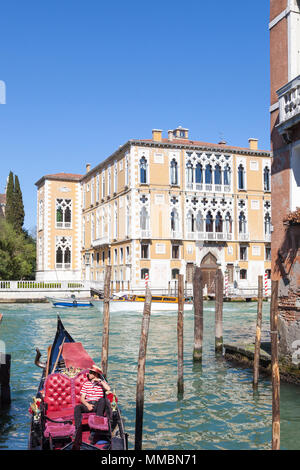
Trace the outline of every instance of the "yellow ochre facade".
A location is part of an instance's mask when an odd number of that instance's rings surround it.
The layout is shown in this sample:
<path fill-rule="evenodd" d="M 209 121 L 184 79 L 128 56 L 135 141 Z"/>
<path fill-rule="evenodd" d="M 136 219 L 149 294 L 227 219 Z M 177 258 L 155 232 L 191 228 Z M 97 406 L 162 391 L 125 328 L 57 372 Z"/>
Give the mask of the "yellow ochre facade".
<path fill-rule="evenodd" d="M 38 260 L 37 279 L 89 280 L 102 287 L 104 280 L 105 264 L 112 264 L 112 286 L 114 290 L 137 290 L 145 288 L 145 276 L 149 277 L 148 284 L 154 292 L 160 291 L 167 292 L 176 288 L 178 274 L 184 274 L 186 288 L 191 288 L 194 265 L 202 266 L 207 293 L 214 291 L 214 275 L 217 268 L 221 268 L 228 282 L 229 289 L 249 289 L 257 287 L 257 275 L 270 277 L 271 203 L 271 152 L 259 150 L 257 139 L 249 139 L 249 148 L 230 147 L 224 142 L 213 144 L 190 140 L 187 129 L 179 127 L 168 132 L 164 139 L 161 129 L 152 130 L 152 139 L 140 140 L 129 140 L 112 155 L 93 168 L 87 163 L 85 175 L 58 174 L 45 176 L 36 183 L 38 190 L 37 256 Z"/>

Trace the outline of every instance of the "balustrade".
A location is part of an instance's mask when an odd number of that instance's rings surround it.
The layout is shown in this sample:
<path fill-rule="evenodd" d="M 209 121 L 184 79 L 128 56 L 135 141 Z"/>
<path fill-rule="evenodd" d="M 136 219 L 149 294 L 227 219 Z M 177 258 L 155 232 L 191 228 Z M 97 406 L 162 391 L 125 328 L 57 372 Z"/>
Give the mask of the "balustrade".
<path fill-rule="evenodd" d="M 287 129 L 300 122 L 300 75 L 285 85 L 277 92 L 279 100 L 279 123 L 278 127 L 283 129 Z"/>

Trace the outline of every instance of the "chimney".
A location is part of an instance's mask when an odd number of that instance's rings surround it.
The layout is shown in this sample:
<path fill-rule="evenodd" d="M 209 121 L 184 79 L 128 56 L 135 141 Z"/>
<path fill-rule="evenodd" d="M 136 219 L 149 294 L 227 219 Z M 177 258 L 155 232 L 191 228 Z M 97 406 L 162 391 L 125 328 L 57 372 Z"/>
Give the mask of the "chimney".
<path fill-rule="evenodd" d="M 252 150 L 258 150 L 258 139 L 252 138 L 247 139 L 249 140 L 249 149 Z"/>
<path fill-rule="evenodd" d="M 86 172 L 87 174 L 90 170 L 91 166 L 88 162 L 86 165 Z"/>
<path fill-rule="evenodd" d="M 152 140 L 157 142 L 161 142 L 162 140 L 162 130 L 154 129 L 152 131 Z"/>
<path fill-rule="evenodd" d="M 225 145 L 228 143 L 226 141 L 222 139 L 220 142 L 217 143 L 220 145 Z"/>
<path fill-rule="evenodd" d="M 173 130 L 168 130 L 168 140 L 171 141 L 173 140 L 174 135 L 173 134 Z"/>

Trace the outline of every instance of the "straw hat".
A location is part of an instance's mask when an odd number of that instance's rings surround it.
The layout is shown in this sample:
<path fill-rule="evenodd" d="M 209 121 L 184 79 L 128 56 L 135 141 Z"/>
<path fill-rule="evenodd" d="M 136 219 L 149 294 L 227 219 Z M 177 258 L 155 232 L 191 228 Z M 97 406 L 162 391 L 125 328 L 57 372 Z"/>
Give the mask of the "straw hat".
<path fill-rule="evenodd" d="M 90 371 L 92 371 L 97 374 L 100 375 L 102 375 L 102 371 L 99 367 L 94 364 L 90 367 Z"/>

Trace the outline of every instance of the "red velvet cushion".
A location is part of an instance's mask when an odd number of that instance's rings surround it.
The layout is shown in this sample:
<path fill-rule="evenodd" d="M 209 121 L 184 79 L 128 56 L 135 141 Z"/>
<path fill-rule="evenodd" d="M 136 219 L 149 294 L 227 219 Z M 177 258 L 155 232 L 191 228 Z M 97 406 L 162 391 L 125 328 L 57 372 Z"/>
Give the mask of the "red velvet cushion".
<path fill-rule="evenodd" d="M 106 431 L 109 430 L 108 419 L 108 418 L 100 416 L 94 415 L 90 415 L 88 419 L 88 423 L 90 428 L 93 429 Z"/>
<path fill-rule="evenodd" d="M 46 415 L 51 419 L 56 420 L 60 418 L 61 418 L 64 420 L 74 420 L 74 408 L 67 408 L 57 411 L 47 411 Z"/>
<path fill-rule="evenodd" d="M 45 394 L 44 399 L 45 403 L 47 403 L 49 412 L 56 411 L 60 411 L 66 408 L 73 408 L 72 397 L 72 386 L 71 379 L 59 373 L 55 373 L 48 376 L 46 380 L 44 390 Z"/>
<path fill-rule="evenodd" d="M 72 436 L 75 432 L 75 426 L 70 424 L 66 424 L 57 422 L 58 423 L 53 423 L 48 421 L 46 424 L 44 434 L 44 435 L 47 439 L 51 433 L 52 438 L 53 437 L 65 437 Z"/>

